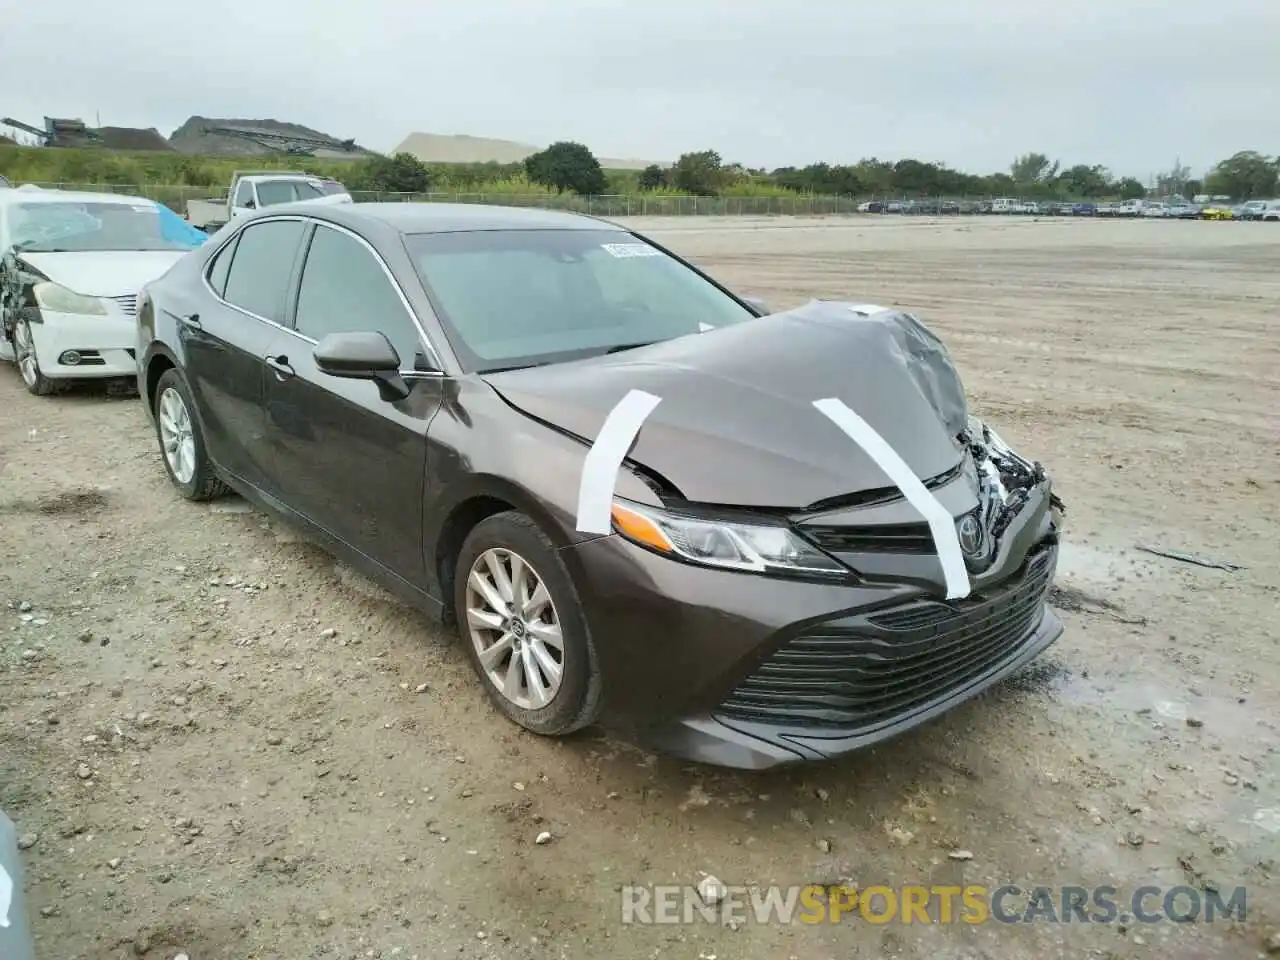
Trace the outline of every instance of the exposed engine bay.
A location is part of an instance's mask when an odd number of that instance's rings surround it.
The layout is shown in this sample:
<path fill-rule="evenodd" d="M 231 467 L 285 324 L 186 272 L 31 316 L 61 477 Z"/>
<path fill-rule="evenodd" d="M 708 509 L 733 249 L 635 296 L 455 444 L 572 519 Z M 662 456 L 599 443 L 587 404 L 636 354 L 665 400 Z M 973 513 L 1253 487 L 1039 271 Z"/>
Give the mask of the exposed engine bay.
<path fill-rule="evenodd" d="M 981 527 L 996 542 L 1030 498 L 1031 491 L 1045 482 L 1048 476 L 1042 464 L 1028 460 L 1016 452 L 993 430 L 981 420 L 970 416 L 968 426 L 960 438 L 977 473 L 975 491 L 979 501 L 978 518 Z M 1056 493 L 1050 493 L 1053 527 L 1061 529 L 1065 506 Z"/>

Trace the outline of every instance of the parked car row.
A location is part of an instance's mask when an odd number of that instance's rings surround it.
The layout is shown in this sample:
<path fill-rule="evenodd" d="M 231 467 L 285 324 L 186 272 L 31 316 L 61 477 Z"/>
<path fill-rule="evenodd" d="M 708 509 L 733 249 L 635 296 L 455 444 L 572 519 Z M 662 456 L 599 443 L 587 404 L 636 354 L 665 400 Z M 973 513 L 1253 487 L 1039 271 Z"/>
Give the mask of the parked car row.
<path fill-rule="evenodd" d="M 1046 602 L 1058 555 L 1061 504 L 1043 467 L 1022 457 L 968 410 L 959 378 L 942 343 L 913 316 L 879 306 L 817 301 L 780 314 L 733 292 L 641 235 L 595 218 L 526 208 L 404 203 L 279 205 L 246 214 L 188 253 L 170 249 L 149 279 L 93 257 L 99 272 L 48 278 L 64 248 L 110 252 L 100 224 L 120 212 L 72 195 L 78 230 L 18 239 L 17 316 L 24 330 L 58 316 L 109 315 L 119 289 L 138 289 L 129 350 L 136 384 L 173 491 L 194 502 L 236 491 L 430 615 L 456 625 L 479 682 L 502 715 L 539 735 L 562 735 L 598 721 L 658 749 L 706 762 L 755 769 L 843 754 L 900 734 L 956 707 L 1038 656 L 1064 629 Z"/>
<path fill-rule="evenodd" d="M 1181 198 L 1166 200 L 1137 200 L 1098 203 L 1082 201 L 1038 201 L 1009 198 L 979 201 L 910 200 L 898 201 L 869 201 L 859 204 L 858 211 L 864 213 L 945 215 L 952 214 L 1030 215 L 1051 216 L 1091 216 L 1121 218 L 1164 218 L 1168 219 L 1245 220 L 1280 222 L 1280 200 L 1255 200 L 1237 204 L 1225 203 L 1196 204 Z"/>

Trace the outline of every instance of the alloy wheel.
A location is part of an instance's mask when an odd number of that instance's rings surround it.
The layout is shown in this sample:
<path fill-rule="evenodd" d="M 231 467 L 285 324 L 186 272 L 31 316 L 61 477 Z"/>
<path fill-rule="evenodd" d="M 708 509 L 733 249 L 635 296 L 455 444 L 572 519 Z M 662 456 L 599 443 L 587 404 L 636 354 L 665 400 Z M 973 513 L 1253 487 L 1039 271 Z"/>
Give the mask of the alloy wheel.
<path fill-rule="evenodd" d="M 40 376 L 40 372 L 30 328 L 26 321 L 17 323 L 14 334 L 15 355 L 20 372 L 27 386 L 33 389 L 37 384 Z"/>
<path fill-rule="evenodd" d="M 186 405 L 180 393 L 172 387 L 168 387 L 161 393 L 158 404 L 158 418 L 163 452 L 170 470 L 180 484 L 190 483 L 195 473 L 196 465 L 195 445 L 192 422 Z"/>
<path fill-rule="evenodd" d="M 501 695 L 521 709 L 538 710 L 550 704 L 560 688 L 564 673 L 564 640 L 554 602 L 543 579 L 523 557 L 505 548 L 491 548 L 478 555 L 468 574 L 465 599 L 468 628 L 475 651 L 488 680 Z"/>

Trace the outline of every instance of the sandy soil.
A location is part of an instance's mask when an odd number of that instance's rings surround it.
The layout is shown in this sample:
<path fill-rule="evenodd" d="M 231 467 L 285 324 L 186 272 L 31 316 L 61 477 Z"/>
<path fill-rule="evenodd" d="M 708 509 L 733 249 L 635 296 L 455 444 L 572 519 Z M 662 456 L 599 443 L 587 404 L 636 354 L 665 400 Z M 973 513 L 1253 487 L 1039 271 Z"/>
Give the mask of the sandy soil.
<path fill-rule="evenodd" d="M 885 220 L 652 220 L 637 224 L 734 287 L 783 308 L 816 296 L 903 306 L 921 314 L 952 346 L 977 412 L 1054 471 L 1069 512 L 1059 600 L 1069 632 L 1038 667 L 929 728 L 845 762 L 763 775 L 734 774 L 653 757 L 595 730 L 567 743 L 525 736 L 490 710 L 454 641 L 236 500 L 194 507 L 171 494 L 139 402 L 85 390 L 45 400 L 27 396 L 11 368 L 0 376 L 0 766 L 0 802 L 27 836 L 28 890 L 41 958 L 358 958 L 858 958 L 1257 957 L 1280 928 L 1280 655 L 1275 617 L 1280 606 L 1280 228 L 1263 224 Z M 728 884 L 909 883 L 1247 886 L 1247 919 L 1186 925 L 875 925 L 855 916 L 837 925 L 622 926 L 619 887 L 631 883 L 698 883 L 704 870 Z M 1146 543 L 1201 552 L 1245 567 L 1228 573 L 1137 552 Z"/>

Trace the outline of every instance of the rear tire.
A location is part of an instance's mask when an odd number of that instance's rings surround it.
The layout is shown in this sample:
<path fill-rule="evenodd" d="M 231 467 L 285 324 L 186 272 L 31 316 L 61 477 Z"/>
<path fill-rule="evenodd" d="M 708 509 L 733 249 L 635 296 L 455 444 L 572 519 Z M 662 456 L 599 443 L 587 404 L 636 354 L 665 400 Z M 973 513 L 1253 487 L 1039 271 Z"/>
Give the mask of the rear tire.
<path fill-rule="evenodd" d="M 488 517 L 472 529 L 460 550 L 454 580 L 454 609 L 459 632 L 470 661 L 491 700 L 504 715 L 527 730 L 545 736 L 563 736 L 592 724 L 600 711 L 601 680 L 590 635 L 576 589 L 553 543 L 532 519 L 519 512 L 510 511 Z"/>
<path fill-rule="evenodd" d="M 154 396 L 155 424 L 162 460 L 171 482 L 185 499 L 195 502 L 211 500 L 228 492 L 229 488 L 219 479 L 207 454 L 199 423 L 193 412 L 195 407 L 184 379 L 177 369 L 169 369 L 159 379 Z"/>

